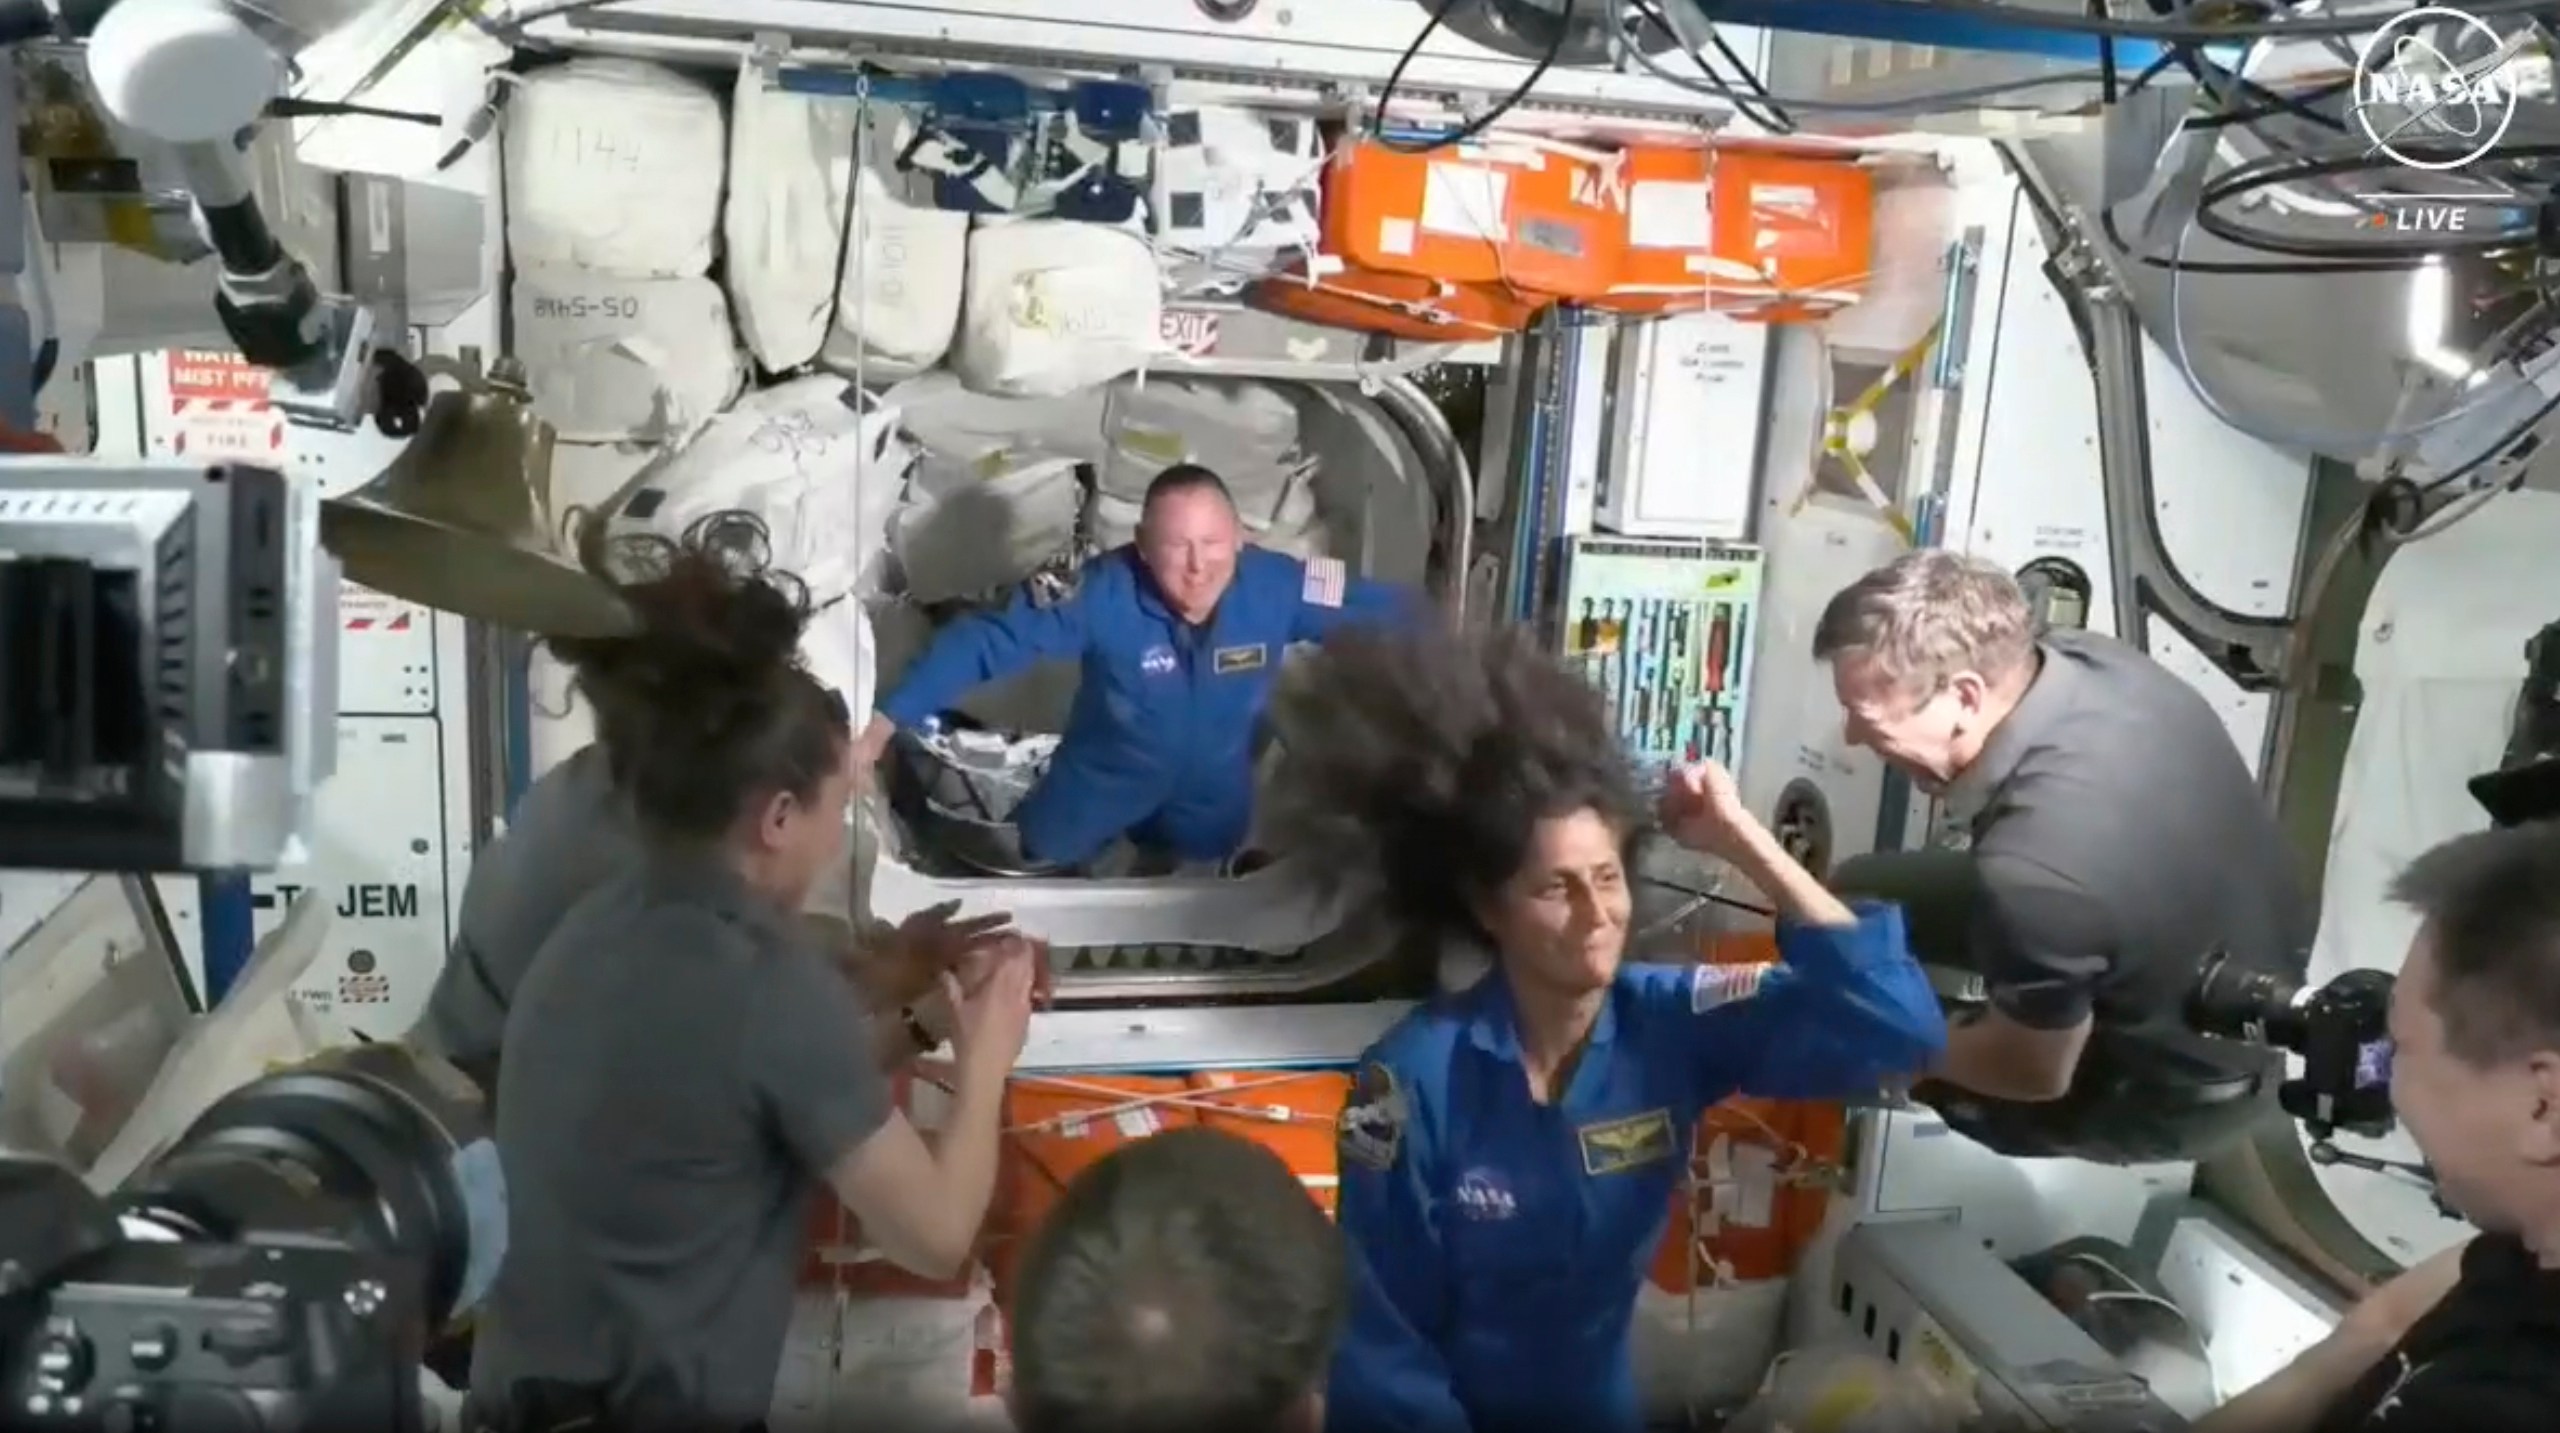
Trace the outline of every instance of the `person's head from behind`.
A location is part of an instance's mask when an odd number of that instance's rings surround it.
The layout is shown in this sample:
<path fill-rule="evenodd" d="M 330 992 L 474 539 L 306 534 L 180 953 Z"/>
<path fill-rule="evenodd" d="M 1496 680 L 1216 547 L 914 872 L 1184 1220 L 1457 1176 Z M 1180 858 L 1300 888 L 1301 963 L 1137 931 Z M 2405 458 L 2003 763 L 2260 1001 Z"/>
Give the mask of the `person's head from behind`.
<path fill-rule="evenodd" d="M 1607 986 L 1623 958 L 1633 906 L 1627 864 L 1648 815 L 1606 709 L 1592 686 L 1516 629 L 1344 635 L 1308 659 L 1303 677 L 1285 687 L 1274 712 L 1291 774 L 1270 809 L 1275 849 L 1352 864 L 1383 879 L 1385 897 L 1406 922 L 1424 934 L 1469 936 L 1488 945 L 1512 985 L 1575 998 Z"/>
<path fill-rule="evenodd" d="M 1070 1185 L 1026 1250 L 1012 1312 L 1012 1409 L 1018 1433 L 1224 1433 L 1315 1433 L 1322 1427 L 1322 1384 L 1347 1307 L 1347 1259 L 1339 1232 L 1278 1155 L 1224 1131 L 1192 1127 L 1138 1140 L 1089 1167 Z"/>
<path fill-rule="evenodd" d="M 1232 496 L 1221 477 L 1206 467 L 1186 463 L 1169 467 L 1152 480 L 1144 496 L 1136 544 L 1142 561 L 1178 616 L 1192 623 L 1206 622 L 1233 579 L 1243 541 L 1242 526 Z"/>
<path fill-rule="evenodd" d="M 614 777 L 654 839 L 701 850 L 733 867 L 756 889 L 795 909 L 820 874 L 842 855 L 849 804 L 858 779 L 845 703 L 800 666 L 797 649 L 809 612 L 797 580 L 765 569 L 759 545 L 689 539 L 681 544 L 646 539 L 621 546 L 616 566 L 642 574 L 622 589 L 640 624 L 632 635 L 603 639 L 550 639 L 590 706 Z"/>
<path fill-rule="evenodd" d="M 1937 549 L 1911 553 L 1858 579 L 1831 599 L 1817 621 L 1812 655 L 1830 664 L 1848 743 L 1869 749 L 1929 791 L 1941 790 L 1970 766 L 2036 674 L 2036 637 L 2031 608 L 2014 577 L 1992 563 Z"/>
<path fill-rule="evenodd" d="M 2546 822 L 2458 837 L 2422 854 L 2397 877 L 2391 895 L 2421 919 L 2399 975 L 2391 1003 L 2392 1105 L 2434 1171 L 2445 1200 L 2483 1229 L 2523 1234 L 2547 1255 L 2560 1255 L 2560 1188 L 2560 823 Z"/>

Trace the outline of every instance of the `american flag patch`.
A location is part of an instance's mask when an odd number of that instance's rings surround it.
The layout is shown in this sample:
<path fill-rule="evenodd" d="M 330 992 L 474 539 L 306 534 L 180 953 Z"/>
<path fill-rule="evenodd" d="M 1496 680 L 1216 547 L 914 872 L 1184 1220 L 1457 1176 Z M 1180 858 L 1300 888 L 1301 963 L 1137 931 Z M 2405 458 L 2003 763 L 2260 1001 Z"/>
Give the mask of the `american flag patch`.
<path fill-rule="evenodd" d="M 1314 558 L 1306 561 L 1302 599 L 1306 604 L 1326 608 L 1340 608 L 1345 598 L 1347 585 L 1347 569 L 1342 560 L 1333 558 Z"/>
<path fill-rule="evenodd" d="M 1724 1006 L 1753 998 L 1757 993 L 1770 966 L 1764 962 L 1747 964 L 1710 964 L 1697 966 L 1693 973 L 1691 1000 L 1693 1013 L 1702 1014 Z"/>

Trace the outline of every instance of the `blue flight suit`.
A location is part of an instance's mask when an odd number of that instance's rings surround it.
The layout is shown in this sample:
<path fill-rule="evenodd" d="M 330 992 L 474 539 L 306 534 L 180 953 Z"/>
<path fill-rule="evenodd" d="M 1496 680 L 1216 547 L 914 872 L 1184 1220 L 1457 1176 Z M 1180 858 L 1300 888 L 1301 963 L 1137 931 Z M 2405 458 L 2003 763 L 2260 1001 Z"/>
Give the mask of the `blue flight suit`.
<path fill-rule="evenodd" d="M 1704 1111 L 1733 1094 L 1825 1100 L 1874 1096 L 1886 1082 L 1918 1074 L 1946 1045 L 1941 1006 L 1908 948 L 1899 908 L 1865 905 L 1854 929 L 1781 923 L 1775 966 L 1622 966 L 1562 1096 L 1544 1107 L 1530 1099 L 1509 985 L 1499 974 L 1411 1013 L 1369 1050 L 1339 1129 L 1341 1222 L 1353 1250 L 1352 1311 L 1333 1365 L 1327 1399 L 1329 1433 L 1619 1433 L 1640 1428 L 1629 1328 Z"/>
<path fill-rule="evenodd" d="M 1232 582 L 1206 626 L 1187 624 L 1171 610 L 1133 547 L 1124 545 L 1088 561 L 1073 594 L 1045 607 L 1021 592 L 1001 611 L 970 614 L 943 629 L 877 709 L 902 728 L 913 728 L 985 683 L 1012 675 L 1042 660 L 1081 659 L 1081 681 L 1055 757 L 1044 777 L 1013 813 L 1024 853 L 1044 863 L 1073 866 L 1090 860 L 1124 834 L 1187 860 L 1220 860 L 1237 852 L 1249 833 L 1254 797 L 1253 739 L 1289 643 L 1319 640 L 1348 623 L 1401 621 L 1421 611 L 1410 590 L 1350 576 L 1337 559 L 1308 561 L 1248 545 L 1241 550 Z"/>

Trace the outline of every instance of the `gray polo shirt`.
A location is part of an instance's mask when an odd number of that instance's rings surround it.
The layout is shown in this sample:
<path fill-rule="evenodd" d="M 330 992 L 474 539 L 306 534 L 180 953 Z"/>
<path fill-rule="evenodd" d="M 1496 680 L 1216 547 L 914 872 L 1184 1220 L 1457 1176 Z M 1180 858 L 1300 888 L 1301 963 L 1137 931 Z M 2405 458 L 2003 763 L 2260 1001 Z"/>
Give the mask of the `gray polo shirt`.
<path fill-rule="evenodd" d="M 1836 885 L 1905 902 L 1921 958 L 1980 973 L 1992 1006 L 2029 1028 L 2063 1030 L 2094 1016 L 2095 1030 L 2074 1091 L 2100 1071 L 2134 1071 L 2168 1082 L 2211 1079 L 2258 1066 L 2262 1055 L 2190 1032 L 2182 1012 L 2206 957 L 2221 950 L 2245 968 L 2304 975 L 2315 919 L 2283 833 L 2222 721 L 2197 690 L 2134 648 L 2096 633 L 2056 632 L 2044 639 L 2039 676 L 1945 799 L 1971 836 L 1968 852 L 1887 853 L 1843 863 Z"/>
<path fill-rule="evenodd" d="M 823 1175 L 889 1118 L 892 1096 L 868 1046 L 863 1009 L 850 982 L 802 935 L 800 924 L 711 862 L 651 852 L 635 870 L 590 894 L 551 935 L 515 993 L 501 1062 L 496 1137 L 510 1199 L 510 1251 L 481 1319 L 472 1374 L 474 1406 L 503 1409 L 526 1383 L 565 1385 L 603 1394 L 615 1429 L 682 1431 L 744 1426 L 767 1416 L 815 1199 L 830 1198 Z"/>
<path fill-rule="evenodd" d="M 505 834 L 474 860 L 464 891 L 455 940 L 411 1037 L 488 1085 L 492 1082 L 510 1002 L 537 952 L 570 909 L 587 894 L 640 861 L 639 837 L 627 803 L 613 787 L 602 745 L 590 745 L 555 766 L 526 792 Z"/>

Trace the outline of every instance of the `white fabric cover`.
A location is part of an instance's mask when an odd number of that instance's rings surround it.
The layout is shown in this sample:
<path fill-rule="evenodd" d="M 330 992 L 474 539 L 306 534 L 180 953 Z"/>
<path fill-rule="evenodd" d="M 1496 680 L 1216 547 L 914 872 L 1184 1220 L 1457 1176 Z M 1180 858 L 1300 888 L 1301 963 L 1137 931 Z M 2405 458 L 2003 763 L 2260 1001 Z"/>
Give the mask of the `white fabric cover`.
<path fill-rule="evenodd" d="M 676 538 L 705 516 L 724 511 L 751 512 L 767 524 L 775 566 L 798 576 L 818 604 L 832 602 L 853 590 L 867 556 L 879 548 L 902 498 L 913 453 L 897 436 L 894 414 L 875 406 L 858 412 L 851 385 L 834 375 L 817 375 L 753 393 L 716 418 L 686 447 L 655 466 L 616 513 L 616 528 L 637 528 Z"/>
<path fill-rule="evenodd" d="M 1319 183 L 1325 154 L 1319 127 L 1311 120 L 1224 105 L 1172 111 L 1163 116 L 1164 141 L 1157 157 L 1152 202 L 1158 240 L 1184 257 L 1175 267 L 1176 291 L 1192 294 L 1232 291 L 1283 264 L 1292 254 L 1314 252 L 1320 240 Z"/>
<path fill-rule="evenodd" d="M 883 395 L 883 404 L 899 412 L 901 425 L 923 453 L 915 483 L 923 496 L 940 496 L 974 484 L 989 474 L 1037 457 L 1100 465 L 1107 451 L 1102 431 L 1107 395 L 1099 388 L 1043 399 L 1008 399 L 972 392 L 948 371 L 934 371 L 897 385 Z"/>
<path fill-rule="evenodd" d="M 709 278 L 637 279 L 559 268 L 523 268 L 513 284 L 512 305 L 517 356 L 524 362 L 537 409 L 563 440 L 602 443 L 662 439 L 687 432 L 737 398 L 747 378 L 730 325 L 728 304 L 720 286 Z"/>
<path fill-rule="evenodd" d="M 724 217 L 727 288 L 740 334 L 766 371 L 788 372 L 814 360 L 828 334 L 837 296 L 830 275 L 841 251 L 845 170 L 861 111 L 852 103 L 789 93 L 774 85 L 757 65 L 741 66 L 733 105 L 730 134 L 730 182 Z"/>
<path fill-rule="evenodd" d="M 1268 517 L 1243 516 L 1247 542 L 1302 558 L 1328 553 L 1326 530 L 1318 514 L 1312 482 L 1301 480 L 1289 486 Z M 1093 497 L 1089 522 L 1091 537 L 1096 546 L 1107 549 L 1133 541 L 1142 512 L 1140 500 L 1099 491 Z"/>
<path fill-rule="evenodd" d="M 841 372 L 859 371 L 867 386 L 900 380 L 932 368 L 948 354 L 959 324 L 968 255 L 969 215 L 907 203 L 884 175 L 895 157 L 889 148 L 895 130 L 875 122 L 865 135 L 863 162 L 850 170 L 858 199 L 851 244 L 845 244 L 834 325 L 826 336 L 820 361 Z M 842 216 L 841 188 L 847 167 L 838 165 L 836 215 Z"/>
<path fill-rule="evenodd" d="M 590 57 L 527 76 L 509 101 L 503 130 L 509 243 L 518 264 L 578 267 L 633 277 L 689 277 L 707 273 L 713 258 L 725 172 L 726 131 L 719 98 L 710 88 L 676 71 L 636 61 Z"/>
<path fill-rule="evenodd" d="M 982 393 L 1014 397 L 1051 397 L 1104 383 L 1138 369 L 1161 348 L 1161 287 L 1155 257 L 1145 238 L 1116 228 L 1046 220 L 979 226 L 970 236 L 964 317 L 951 365 L 969 387 Z"/>
<path fill-rule="evenodd" d="M 1152 377 L 1122 381 L 1111 386 L 1105 410 L 1105 434 L 1110 446 L 1098 474 L 1103 492 L 1135 500 L 1166 466 L 1186 462 L 1201 464 L 1221 475 L 1247 520 L 1270 523 L 1279 518 L 1286 492 L 1304 488 L 1313 465 L 1300 447 L 1300 411 L 1279 385 L 1257 382 L 1220 382 Z"/>
<path fill-rule="evenodd" d="M 901 510 L 892 524 L 891 539 L 910 600 L 926 604 L 976 596 L 1020 582 L 1074 544 L 1083 494 L 1072 460 L 1044 457 L 1010 467 Z"/>

